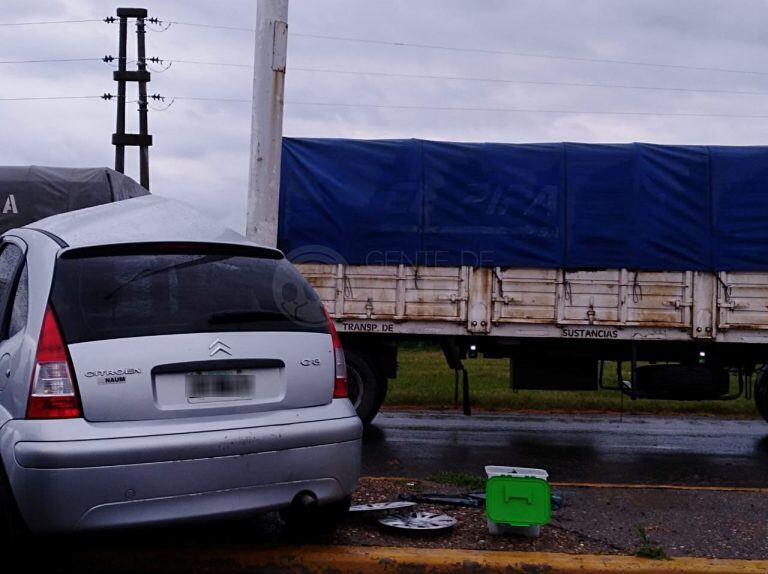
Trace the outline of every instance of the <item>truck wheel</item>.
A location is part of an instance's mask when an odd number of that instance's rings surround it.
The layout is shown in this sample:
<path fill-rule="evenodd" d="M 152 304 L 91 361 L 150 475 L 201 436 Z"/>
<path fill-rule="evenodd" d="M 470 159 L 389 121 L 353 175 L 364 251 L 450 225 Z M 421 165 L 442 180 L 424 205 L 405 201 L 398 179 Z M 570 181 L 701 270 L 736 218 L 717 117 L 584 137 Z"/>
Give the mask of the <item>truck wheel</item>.
<path fill-rule="evenodd" d="M 385 398 L 387 390 L 387 380 L 367 355 L 351 350 L 345 350 L 349 391 L 349 398 L 363 423 L 367 425 L 373 420 Z"/>
<path fill-rule="evenodd" d="M 755 404 L 762 417 L 768 422 L 768 371 L 763 370 L 760 374 L 755 384 L 754 393 Z"/>

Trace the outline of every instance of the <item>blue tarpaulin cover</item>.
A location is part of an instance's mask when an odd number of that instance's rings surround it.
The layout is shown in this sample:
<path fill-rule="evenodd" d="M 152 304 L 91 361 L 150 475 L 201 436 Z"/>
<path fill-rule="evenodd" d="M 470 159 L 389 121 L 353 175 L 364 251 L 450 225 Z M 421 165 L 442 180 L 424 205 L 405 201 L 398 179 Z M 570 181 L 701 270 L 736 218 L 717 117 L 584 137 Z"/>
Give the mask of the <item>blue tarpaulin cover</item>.
<path fill-rule="evenodd" d="M 458 143 L 413 140 L 287 139 L 283 139 L 278 245 L 292 260 L 362 264 L 454 265 L 584 269 L 619 268 L 659 270 L 768 270 L 768 147 L 729 147 L 556 143 L 534 144 Z"/>

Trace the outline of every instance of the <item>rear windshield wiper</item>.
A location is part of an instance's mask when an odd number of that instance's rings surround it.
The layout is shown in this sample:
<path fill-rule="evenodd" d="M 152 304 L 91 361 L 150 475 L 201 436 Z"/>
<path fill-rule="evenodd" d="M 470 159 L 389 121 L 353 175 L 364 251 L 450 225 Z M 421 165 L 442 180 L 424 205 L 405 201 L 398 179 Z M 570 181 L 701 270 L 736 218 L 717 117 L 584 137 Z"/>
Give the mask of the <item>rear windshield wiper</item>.
<path fill-rule="evenodd" d="M 205 255 L 192 260 L 173 264 L 165 267 L 154 269 L 150 268 L 146 268 L 136 274 L 125 282 L 117 286 L 115 289 L 104 296 L 104 300 L 108 300 L 115 296 L 116 294 L 129 285 L 134 282 L 154 275 L 167 272 L 171 270 L 192 267 L 205 263 L 215 262 L 230 259 L 232 255 Z"/>

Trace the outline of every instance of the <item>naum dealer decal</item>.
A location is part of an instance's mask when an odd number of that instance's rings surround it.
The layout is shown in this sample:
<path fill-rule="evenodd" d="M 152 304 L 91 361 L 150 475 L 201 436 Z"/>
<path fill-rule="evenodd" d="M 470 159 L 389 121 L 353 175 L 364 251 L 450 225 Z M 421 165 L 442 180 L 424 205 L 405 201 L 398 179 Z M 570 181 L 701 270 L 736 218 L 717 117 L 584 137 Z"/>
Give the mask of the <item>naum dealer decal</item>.
<path fill-rule="evenodd" d="M 141 374 L 141 369 L 135 368 L 124 368 L 126 369 L 107 370 L 87 371 L 85 374 L 86 377 L 97 377 L 97 384 L 102 385 L 121 384 L 127 382 L 126 377 L 127 375 Z"/>

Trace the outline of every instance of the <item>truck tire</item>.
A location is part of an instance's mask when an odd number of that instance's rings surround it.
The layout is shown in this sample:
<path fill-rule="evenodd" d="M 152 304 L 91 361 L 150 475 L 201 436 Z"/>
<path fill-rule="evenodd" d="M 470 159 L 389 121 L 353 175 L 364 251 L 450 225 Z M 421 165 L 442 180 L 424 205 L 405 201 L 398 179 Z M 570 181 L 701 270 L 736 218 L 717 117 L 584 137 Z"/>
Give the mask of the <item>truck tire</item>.
<path fill-rule="evenodd" d="M 754 398 L 757 409 L 766 422 L 768 422 L 768 371 L 763 370 L 760 374 L 756 381 L 754 391 Z"/>
<path fill-rule="evenodd" d="M 355 350 L 345 350 L 349 391 L 349 397 L 364 425 L 368 425 L 373 420 L 385 398 L 387 390 L 387 379 L 380 371 L 373 360 L 365 353 Z"/>

